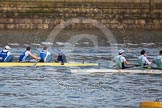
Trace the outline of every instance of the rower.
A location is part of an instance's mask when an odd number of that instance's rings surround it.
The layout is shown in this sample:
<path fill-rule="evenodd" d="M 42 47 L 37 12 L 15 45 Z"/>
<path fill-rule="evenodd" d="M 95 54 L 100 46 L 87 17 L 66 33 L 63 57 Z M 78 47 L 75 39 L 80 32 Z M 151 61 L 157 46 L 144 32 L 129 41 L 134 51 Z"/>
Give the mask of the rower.
<path fill-rule="evenodd" d="M 34 59 L 39 60 L 40 58 L 36 56 L 31 53 L 31 48 L 29 47 L 27 47 L 25 52 L 22 53 L 19 58 L 19 62 L 30 62 L 31 61 L 31 57 Z"/>
<path fill-rule="evenodd" d="M 40 61 L 38 62 L 51 62 L 52 61 L 52 57 L 50 53 L 51 52 L 49 52 L 47 47 L 44 47 L 42 51 L 40 53 Z"/>
<path fill-rule="evenodd" d="M 67 63 L 66 57 L 62 52 L 59 52 L 57 58 L 56 62 L 61 62 L 62 66 L 66 61 Z"/>
<path fill-rule="evenodd" d="M 129 64 L 129 63 L 123 55 L 124 54 L 124 50 L 119 50 L 119 55 L 114 57 L 114 59 L 113 60 L 120 69 L 123 69 L 128 68 L 124 65 L 127 64 L 125 65 Z"/>
<path fill-rule="evenodd" d="M 0 62 L 12 62 L 13 60 L 13 56 L 9 50 L 12 49 L 8 46 L 4 46 L 6 47 L 1 51 L 0 56 Z"/>
<path fill-rule="evenodd" d="M 149 61 L 146 56 L 146 52 L 147 51 L 143 50 L 142 49 L 141 54 L 138 58 L 137 63 L 138 61 L 138 65 L 142 66 L 151 65 L 153 63 L 149 62 Z"/>
<path fill-rule="evenodd" d="M 156 64 L 158 69 L 162 69 L 162 49 L 159 53 L 159 57 L 158 55 L 153 62 Z"/>

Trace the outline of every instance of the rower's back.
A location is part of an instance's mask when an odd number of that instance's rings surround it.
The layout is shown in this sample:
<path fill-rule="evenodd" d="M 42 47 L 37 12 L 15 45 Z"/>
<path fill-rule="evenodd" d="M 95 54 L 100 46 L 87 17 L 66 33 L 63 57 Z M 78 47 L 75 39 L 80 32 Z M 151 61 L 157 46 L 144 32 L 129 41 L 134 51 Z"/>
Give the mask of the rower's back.
<path fill-rule="evenodd" d="M 118 67 L 118 68 L 122 69 L 123 68 L 121 60 L 121 55 L 119 55 L 114 58 L 115 62 Z"/>
<path fill-rule="evenodd" d="M 139 56 L 137 61 L 138 65 L 143 66 L 144 66 L 144 64 L 142 60 L 142 56 Z"/>
<path fill-rule="evenodd" d="M 160 52 L 160 56 L 156 57 L 155 62 L 156 66 L 157 64 L 158 69 L 162 69 L 162 49 Z"/>

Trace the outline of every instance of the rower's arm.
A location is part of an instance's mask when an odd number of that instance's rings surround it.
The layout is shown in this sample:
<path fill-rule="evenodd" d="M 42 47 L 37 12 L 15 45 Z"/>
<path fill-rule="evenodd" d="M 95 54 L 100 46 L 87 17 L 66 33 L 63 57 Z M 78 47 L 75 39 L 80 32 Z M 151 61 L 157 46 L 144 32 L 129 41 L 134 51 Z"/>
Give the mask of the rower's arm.
<path fill-rule="evenodd" d="M 33 58 L 39 60 L 40 58 L 32 54 L 28 54 Z"/>
<path fill-rule="evenodd" d="M 122 58 L 124 62 L 126 65 L 130 64 L 125 58 L 124 56 L 123 58 Z"/>
<path fill-rule="evenodd" d="M 111 60 L 114 62 L 115 62 L 115 58 L 117 57 L 115 57 Z"/>
<path fill-rule="evenodd" d="M 148 65 L 152 64 L 152 62 L 149 62 L 149 61 L 146 57 L 145 60 Z"/>
<path fill-rule="evenodd" d="M 126 65 L 131 64 L 127 61 L 125 61 L 125 64 L 128 64 Z"/>

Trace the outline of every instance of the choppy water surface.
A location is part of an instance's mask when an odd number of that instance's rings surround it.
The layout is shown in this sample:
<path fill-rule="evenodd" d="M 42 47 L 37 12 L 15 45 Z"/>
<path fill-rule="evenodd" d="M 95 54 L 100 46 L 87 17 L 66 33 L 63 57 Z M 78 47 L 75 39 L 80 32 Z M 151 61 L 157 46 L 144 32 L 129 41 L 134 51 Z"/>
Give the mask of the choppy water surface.
<path fill-rule="evenodd" d="M 0 68 L 0 107 L 14 108 L 27 108 L 31 107 L 35 108 L 39 107 L 40 108 L 80 108 L 86 107 L 95 108 L 138 108 L 141 101 L 150 100 L 154 102 L 155 98 L 162 97 L 162 76 L 160 75 L 124 74 L 92 74 L 88 75 L 70 74 L 69 68 L 65 68 L 45 67 L 14 67 L 10 68 Z M 103 48 L 84 48 L 68 49 L 64 49 L 64 51 L 67 55 L 68 60 L 73 61 L 80 61 L 76 59 L 79 58 L 81 62 L 83 59 L 87 62 L 97 62 L 101 63 L 101 67 L 105 68 L 110 67 L 113 65 L 111 61 L 110 52 L 108 46 Z M 136 58 L 139 54 L 138 54 L 141 49 L 140 47 L 136 48 L 134 47 L 126 48 L 126 55 L 131 62 L 134 63 Z M 160 48 L 147 49 L 149 57 L 157 55 Z M 19 55 L 23 49 L 16 49 L 16 48 L 12 50 L 15 54 Z"/>

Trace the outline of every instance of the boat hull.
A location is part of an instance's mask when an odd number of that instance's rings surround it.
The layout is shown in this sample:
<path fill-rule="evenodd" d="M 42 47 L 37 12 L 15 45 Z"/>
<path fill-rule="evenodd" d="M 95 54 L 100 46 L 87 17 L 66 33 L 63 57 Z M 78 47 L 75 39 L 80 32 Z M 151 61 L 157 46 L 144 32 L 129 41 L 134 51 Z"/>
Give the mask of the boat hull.
<path fill-rule="evenodd" d="M 60 64 L 62 63 L 38 63 L 40 62 L 36 63 L 30 63 L 32 62 L 28 63 L 30 62 L 25 63 L 17 62 L 9 62 L 3 63 L 5 62 L 1 63 L 0 62 L 0 67 L 23 67 L 38 66 L 48 66 L 59 67 L 60 66 L 73 67 L 80 66 L 78 67 L 82 66 L 80 67 L 92 66 L 96 66 L 99 64 L 93 63 L 83 63 L 85 64 L 81 63 L 66 63 L 63 65 Z"/>
<path fill-rule="evenodd" d="M 134 70 L 133 69 L 127 70 L 123 69 L 125 70 L 121 69 L 117 70 L 118 69 L 71 69 L 71 72 L 74 73 L 84 73 L 82 74 L 87 73 L 85 74 L 90 73 L 132 73 L 136 74 L 134 73 L 139 74 L 143 74 L 141 73 L 146 74 L 162 74 L 162 70 L 155 70 L 151 69 L 153 70 L 145 69 L 147 70 L 141 69 L 142 70 L 138 69 Z"/>

